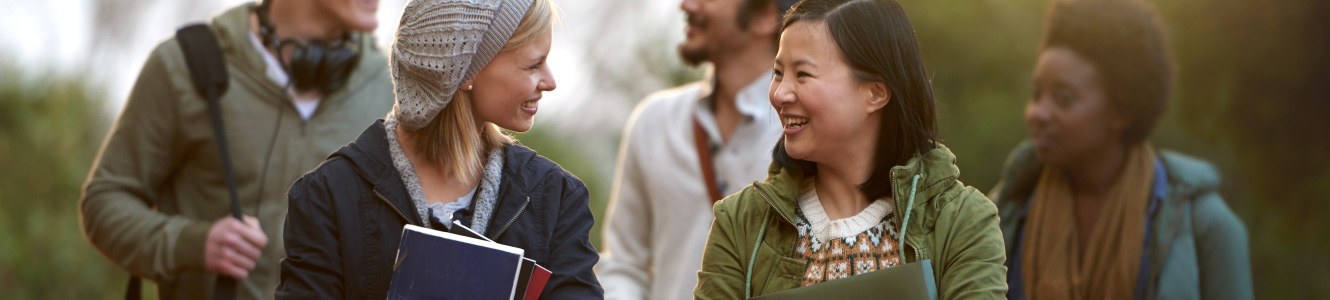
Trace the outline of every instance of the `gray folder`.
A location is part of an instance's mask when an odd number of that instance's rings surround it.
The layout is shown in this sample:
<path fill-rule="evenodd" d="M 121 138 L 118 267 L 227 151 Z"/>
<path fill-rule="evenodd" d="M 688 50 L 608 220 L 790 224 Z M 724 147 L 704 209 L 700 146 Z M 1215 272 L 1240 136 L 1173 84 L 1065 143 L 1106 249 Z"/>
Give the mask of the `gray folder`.
<path fill-rule="evenodd" d="M 906 264 L 807 286 L 752 298 L 752 300 L 793 300 L 816 299 L 915 299 L 937 300 L 937 292 L 930 261 L 925 260 Z"/>

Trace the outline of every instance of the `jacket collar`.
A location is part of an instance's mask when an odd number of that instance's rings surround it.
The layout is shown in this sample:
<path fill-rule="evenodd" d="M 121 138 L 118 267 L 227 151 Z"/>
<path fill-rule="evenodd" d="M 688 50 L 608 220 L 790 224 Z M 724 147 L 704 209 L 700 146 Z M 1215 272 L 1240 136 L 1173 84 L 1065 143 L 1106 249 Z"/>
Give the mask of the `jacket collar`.
<path fill-rule="evenodd" d="M 330 159 L 334 157 L 342 157 L 350 162 L 357 175 L 370 184 L 373 188 L 376 197 L 381 197 L 405 216 L 410 224 L 423 224 L 415 210 L 405 185 L 401 181 L 399 171 L 393 166 L 383 119 L 378 119 L 371 125 L 354 141 L 342 147 L 331 155 Z"/>
<path fill-rule="evenodd" d="M 547 173 L 552 171 L 555 164 L 538 156 L 536 152 L 515 141 L 506 146 L 504 153 L 504 169 L 496 196 L 496 205 L 486 228 L 485 233 L 492 239 L 497 240 L 514 220 L 530 210 L 534 202 L 541 199 L 532 199 L 540 196 L 535 189 L 542 184 L 550 184 L 542 182 Z"/>
<path fill-rule="evenodd" d="M 1016 210 L 1023 210 L 1028 196 L 1032 194 L 1043 166 L 1036 156 L 1031 141 L 1025 140 L 1018 144 L 1006 160 L 1004 169 L 997 186 L 996 194 L 991 195 L 993 199 L 1003 201 L 999 205 L 1000 210 L 1005 210 L 1011 207 Z"/>
<path fill-rule="evenodd" d="M 916 208 L 928 205 L 933 201 L 934 196 L 943 192 L 954 184 L 959 175 L 959 170 L 955 165 L 955 155 L 939 142 L 936 148 L 910 159 L 906 164 L 893 167 L 891 171 L 895 206 L 899 208 Z M 769 167 L 769 175 L 764 182 L 755 183 L 754 187 L 766 198 L 771 206 L 787 221 L 793 224 L 796 212 L 798 208 L 797 201 L 803 179 L 774 164 Z M 909 197 L 914 194 L 914 205 L 909 207 Z M 913 182 L 917 174 L 919 178 L 918 182 Z M 909 209 L 897 211 L 909 211 Z"/>
<path fill-rule="evenodd" d="M 740 113 L 749 118 L 758 118 L 773 111 L 770 105 L 768 94 L 769 83 L 773 75 L 773 71 L 767 71 L 746 84 L 735 96 L 736 106 Z M 713 107 L 715 86 L 718 84 L 717 79 L 714 73 L 714 67 L 708 66 L 705 71 L 701 86 L 698 93 L 698 105 L 701 107 Z"/>

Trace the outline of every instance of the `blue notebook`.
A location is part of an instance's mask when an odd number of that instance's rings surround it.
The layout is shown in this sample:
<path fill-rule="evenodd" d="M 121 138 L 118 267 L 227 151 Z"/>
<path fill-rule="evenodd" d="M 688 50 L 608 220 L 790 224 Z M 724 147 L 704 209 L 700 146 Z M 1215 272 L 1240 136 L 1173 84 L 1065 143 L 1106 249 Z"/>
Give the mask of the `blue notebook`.
<path fill-rule="evenodd" d="M 480 240 L 455 234 L 407 224 L 403 230 L 387 298 L 391 300 L 404 299 L 478 299 L 510 300 L 515 295 L 524 252 L 519 248 Z"/>

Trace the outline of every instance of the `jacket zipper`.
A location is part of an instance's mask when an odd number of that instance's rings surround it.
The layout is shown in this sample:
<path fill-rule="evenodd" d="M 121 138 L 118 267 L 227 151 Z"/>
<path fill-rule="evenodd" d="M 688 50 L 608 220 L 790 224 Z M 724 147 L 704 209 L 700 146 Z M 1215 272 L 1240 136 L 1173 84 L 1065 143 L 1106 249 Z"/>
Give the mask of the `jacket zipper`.
<path fill-rule="evenodd" d="M 383 196 L 376 190 L 372 190 L 376 198 L 380 200 L 386 204 L 401 218 L 402 218 L 404 222 L 414 225 L 418 225 L 411 222 L 410 220 L 402 211 Z"/>
<path fill-rule="evenodd" d="M 756 187 L 755 189 L 761 197 L 762 196 L 769 204 L 774 211 L 776 207 L 774 202 L 768 194 L 760 187 Z M 778 210 L 777 214 L 781 216 L 783 220 L 784 219 L 791 224 L 795 224 L 797 223 L 791 220 L 782 213 L 781 214 Z"/>
<path fill-rule="evenodd" d="M 899 196 L 896 189 L 897 184 L 894 182 L 896 177 L 896 170 L 889 170 L 889 177 L 893 179 L 893 181 L 890 187 L 893 202 L 893 206 L 900 202 L 898 200 Z M 902 224 L 901 215 L 905 212 L 897 206 L 894 210 L 899 213 L 894 215 L 895 223 L 903 227 L 909 224 Z M 900 247 L 906 247 L 909 245 L 905 240 L 905 236 L 901 235 L 899 242 L 901 243 Z M 908 263 L 905 257 L 901 257 L 901 260 Z M 918 255 L 916 252 L 916 260 L 918 259 Z M 917 251 L 917 247 L 915 250 Z"/>
<path fill-rule="evenodd" d="M 530 197 L 526 195 L 524 204 L 522 205 L 513 217 L 509 219 L 507 223 L 497 232 L 490 238 L 493 240 L 497 240 L 499 236 L 506 232 L 506 231 L 526 209 L 530 202 Z"/>

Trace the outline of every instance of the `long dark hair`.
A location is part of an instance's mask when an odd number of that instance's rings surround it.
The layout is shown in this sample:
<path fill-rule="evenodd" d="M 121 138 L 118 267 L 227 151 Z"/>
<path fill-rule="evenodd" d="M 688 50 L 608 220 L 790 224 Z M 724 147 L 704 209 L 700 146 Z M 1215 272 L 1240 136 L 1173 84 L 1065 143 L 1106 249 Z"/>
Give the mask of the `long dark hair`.
<path fill-rule="evenodd" d="M 860 187 L 860 191 L 870 200 L 891 196 L 891 168 L 906 163 L 912 158 L 936 147 L 937 132 L 935 103 L 930 82 L 920 55 L 914 31 L 902 7 L 894 0 L 804 0 L 795 5 L 783 19 L 782 32 L 793 23 L 803 21 L 824 21 L 839 49 L 843 59 L 851 68 L 857 79 L 869 82 L 882 82 L 890 91 L 890 100 L 884 108 L 870 176 Z M 773 163 L 803 177 L 816 175 L 816 165 L 811 162 L 792 158 L 786 153 L 783 138 L 773 151 Z"/>

